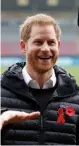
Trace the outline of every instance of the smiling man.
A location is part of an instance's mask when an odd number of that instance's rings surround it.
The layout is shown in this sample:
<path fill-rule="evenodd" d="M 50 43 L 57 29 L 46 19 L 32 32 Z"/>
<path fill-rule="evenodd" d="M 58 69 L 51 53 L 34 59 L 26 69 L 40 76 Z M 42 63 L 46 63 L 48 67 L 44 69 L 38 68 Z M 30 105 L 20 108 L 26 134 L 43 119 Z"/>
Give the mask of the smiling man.
<path fill-rule="evenodd" d="M 52 75 L 53 69 L 52 67 L 54 66 L 59 55 L 60 38 L 57 39 L 59 40 L 57 40 L 55 31 L 53 25 L 50 23 L 49 25 L 44 22 L 45 23 L 41 25 L 41 21 L 40 24 L 34 24 L 31 29 L 30 38 L 29 38 L 27 42 L 27 40 L 23 40 L 23 38 L 20 39 L 22 39 L 20 43 L 21 47 L 22 50 L 26 57 L 27 61 L 26 65 L 26 69 L 29 74 L 32 78 L 32 79 L 36 80 L 39 85 L 39 87 L 41 87 L 42 88 L 45 82 L 49 80 Z M 60 30 L 58 27 L 59 32 L 60 34 Z M 43 14 L 42 16 L 44 17 Z"/>
<path fill-rule="evenodd" d="M 21 35 L 20 43 L 21 49 L 26 58 L 26 62 L 22 63 L 17 63 L 11 66 L 2 76 L 2 83 L 1 81 L 2 89 L 2 97 L 1 99 L 2 113 L 0 117 L 1 122 L 2 136 L 2 144 L 11 145 L 11 144 L 16 145 L 58 145 L 58 144 L 62 145 L 66 144 L 67 145 L 74 145 L 79 144 L 78 133 L 77 135 L 77 130 L 79 130 L 79 88 L 76 84 L 75 79 L 64 70 L 59 67 L 55 65 L 59 55 L 61 29 L 57 24 L 54 18 L 45 14 L 38 14 L 27 18 L 24 22 L 20 27 L 20 37 Z"/>

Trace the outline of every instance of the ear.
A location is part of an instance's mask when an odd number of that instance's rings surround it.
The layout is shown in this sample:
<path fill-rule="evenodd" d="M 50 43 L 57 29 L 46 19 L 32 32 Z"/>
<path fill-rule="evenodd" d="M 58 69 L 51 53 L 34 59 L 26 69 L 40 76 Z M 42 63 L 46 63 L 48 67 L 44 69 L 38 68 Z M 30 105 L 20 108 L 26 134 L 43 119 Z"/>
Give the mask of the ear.
<path fill-rule="evenodd" d="M 21 51 L 24 53 L 26 52 L 26 45 L 24 41 L 22 39 L 20 42 Z"/>
<path fill-rule="evenodd" d="M 61 44 L 59 39 L 58 44 L 58 48 L 60 48 L 60 44 Z"/>

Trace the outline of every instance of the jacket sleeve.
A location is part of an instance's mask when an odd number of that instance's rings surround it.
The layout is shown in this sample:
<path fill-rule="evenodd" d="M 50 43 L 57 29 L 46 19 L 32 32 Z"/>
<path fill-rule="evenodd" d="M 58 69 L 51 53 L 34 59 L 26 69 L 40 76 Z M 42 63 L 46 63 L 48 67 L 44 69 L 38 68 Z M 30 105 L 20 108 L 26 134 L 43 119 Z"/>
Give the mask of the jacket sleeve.
<path fill-rule="evenodd" d="M 0 108 L 0 114 L 1 114 L 9 109 L 7 108 Z"/>

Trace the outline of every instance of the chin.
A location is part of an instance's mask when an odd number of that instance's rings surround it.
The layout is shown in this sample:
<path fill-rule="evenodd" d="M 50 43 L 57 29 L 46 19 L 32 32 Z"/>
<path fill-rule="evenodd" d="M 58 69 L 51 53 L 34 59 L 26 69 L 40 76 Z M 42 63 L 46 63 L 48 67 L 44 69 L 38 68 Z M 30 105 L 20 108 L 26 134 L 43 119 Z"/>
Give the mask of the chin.
<path fill-rule="evenodd" d="M 41 73 L 45 73 L 51 70 L 52 68 L 53 67 L 47 68 L 43 67 L 36 70 L 38 71 L 36 72 Z"/>

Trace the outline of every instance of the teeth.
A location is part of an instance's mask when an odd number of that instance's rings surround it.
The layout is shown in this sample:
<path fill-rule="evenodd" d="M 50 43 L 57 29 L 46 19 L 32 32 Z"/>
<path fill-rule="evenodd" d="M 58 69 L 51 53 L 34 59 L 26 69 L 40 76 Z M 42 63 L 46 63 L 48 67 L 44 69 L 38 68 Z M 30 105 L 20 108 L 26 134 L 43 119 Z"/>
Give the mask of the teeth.
<path fill-rule="evenodd" d="M 44 60 L 47 59 L 51 59 L 49 58 L 39 58 Z"/>
<path fill-rule="evenodd" d="M 44 57 L 39 57 L 39 59 L 50 59 L 51 57 L 52 56 L 48 57 L 42 58 Z"/>

